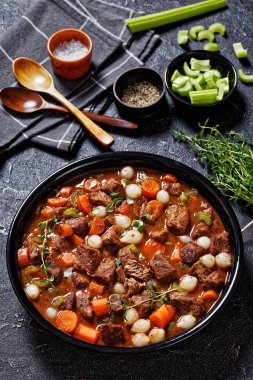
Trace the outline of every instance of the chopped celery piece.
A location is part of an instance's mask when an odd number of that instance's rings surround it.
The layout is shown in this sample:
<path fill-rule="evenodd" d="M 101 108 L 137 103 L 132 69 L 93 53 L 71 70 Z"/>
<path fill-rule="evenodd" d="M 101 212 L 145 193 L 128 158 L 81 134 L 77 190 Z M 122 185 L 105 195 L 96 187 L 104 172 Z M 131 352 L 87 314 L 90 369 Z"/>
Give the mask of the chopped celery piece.
<path fill-rule="evenodd" d="M 189 32 L 189 36 L 194 40 L 198 39 L 197 38 L 197 34 L 201 31 L 206 29 L 203 26 L 199 25 L 195 26 L 194 26 L 190 28 Z"/>
<path fill-rule="evenodd" d="M 175 80 L 176 79 L 179 77 L 180 77 L 184 76 L 177 70 L 175 70 L 171 77 L 170 81 L 173 83 Z"/>
<path fill-rule="evenodd" d="M 219 51 L 219 45 L 217 43 L 211 42 L 209 42 L 204 45 L 204 50 L 209 51 L 214 51 L 212 52 Z"/>
<path fill-rule="evenodd" d="M 253 83 L 253 74 L 249 75 L 245 74 L 242 69 L 239 69 L 238 73 L 239 77 L 240 80 L 244 83 Z"/>
<path fill-rule="evenodd" d="M 184 62 L 183 67 L 185 74 L 190 77 L 198 77 L 200 73 L 200 71 L 199 70 L 195 70 L 195 71 L 190 69 L 187 63 L 188 62 Z"/>
<path fill-rule="evenodd" d="M 198 212 L 194 215 L 196 219 L 196 220 L 201 221 L 203 221 L 206 225 L 210 226 L 212 224 L 212 220 L 211 216 L 206 212 L 204 211 L 200 211 Z"/>
<path fill-rule="evenodd" d="M 218 79 L 222 78 L 221 77 L 221 74 L 219 70 L 215 69 L 212 69 L 208 71 L 207 72 L 214 76 Z"/>
<path fill-rule="evenodd" d="M 213 32 L 209 30 L 203 30 L 198 33 L 197 40 L 200 41 L 204 39 L 210 40 L 209 41 L 209 42 L 213 42 L 214 41 L 214 37 L 215 37 Z"/>
<path fill-rule="evenodd" d="M 209 72 L 205 72 L 204 75 L 205 80 L 207 84 L 207 88 L 212 89 L 216 87 L 216 83 L 214 79 L 214 75 L 211 74 L 210 71 Z"/>
<path fill-rule="evenodd" d="M 193 58 L 192 57 L 190 61 L 191 69 L 194 70 L 199 70 L 203 72 L 208 71 L 211 69 L 210 62 L 210 60 L 200 60 Z"/>
<path fill-rule="evenodd" d="M 186 77 L 182 77 L 184 76 L 176 78 L 172 85 L 173 90 L 174 89 L 177 89 L 183 87 L 186 83 L 188 80 L 188 78 Z"/>
<path fill-rule="evenodd" d="M 191 102 L 193 104 L 205 105 L 206 104 L 212 104 L 216 102 L 216 98 L 218 94 L 218 90 L 216 89 L 207 89 L 209 90 L 196 91 L 192 91 L 189 93 Z"/>
<path fill-rule="evenodd" d="M 183 45 L 181 44 L 186 44 L 188 41 L 188 30 L 180 30 L 178 33 L 177 38 L 178 44 Z"/>
<path fill-rule="evenodd" d="M 248 51 L 245 49 L 243 47 L 241 42 L 237 43 L 234 43 L 233 45 L 234 51 L 237 57 L 237 58 L 241 59 L 239 58 L 244 58 L 248 56 Z"/>
<path fill-rule="evenodd" d="M 226 95 L 229 91 L 229 81 L 227 76 L 226 78 L 222 78 L 218 80 L 217 81 L 216 83 L 218 88 L 219 86 L 224 84 L 225 88 L 224 86 L 224 92 Z"/>
<path fill-rule="evenodd" d="M 225 92 L 224 93 L 225 88 L 225 84 L 221 83 L 218 88 L 218 94 L 216 98 L 217 101 L 221 101 L 223 99 Z"/>
<path fill-rule="evenodd" d="M 200 86 L 205 82 L 204 75 L 202 74 L 200 74 L 198 78 L 189 78 L 191 83 L 196 90 L 199 91 L 204 89 Z"/>
<path fill-rule="evenodd" d="M 176 90 L 175 93 L 176 91 L 179 95 L 184 97 L 189 96 L 190 91 L 194 90 L 193 89 L 192 85 L 189 80 L 185 85 L 185 86 Z"/>
<path fill-rule="evenodd" d="M 214 33 L 218 33 L 222 36 L 224 36 L 226 31 L 226 28 L 224 24 L 217 22 L 210 25 L 209 30 L 213 32 Z"/>

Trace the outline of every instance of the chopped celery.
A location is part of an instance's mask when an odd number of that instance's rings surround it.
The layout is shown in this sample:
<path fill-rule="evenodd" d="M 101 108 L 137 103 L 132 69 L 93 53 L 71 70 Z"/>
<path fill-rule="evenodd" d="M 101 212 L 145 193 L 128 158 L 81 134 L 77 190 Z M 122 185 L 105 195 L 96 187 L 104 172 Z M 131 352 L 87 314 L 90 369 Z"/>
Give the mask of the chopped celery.
<path fill-rule="evenodd" d="M 129 247 L 132 252 L 138 254 L 140 252 L 138 248 L 138 246 L 137 248 L 135 244 L 131 244 Z"/>
<path fill-rule="evenodd" d="M 189 96 L 190 91 L 194 90 L 193 89 L 192 84 L 188 81 L 185 85 L 184 87 L 177 89 L 177 91 L 176 91 L 179 95 L 184 97 Z"/>
<path fill-rule="evenodd" d="M 188 41 L 188 30 L 180 30 L 178 33 L 177 38 L 178 44 L 186 44 Z"/>
<path fill-rule="evenodd" d="M 212 52 L 219 51 L 219 45 L 217 43 L 211 42 L 209 42 L 204 45 L 204 50 L 209 51 L 214 51 Z"/>
<path fill-rule="evenodd" d="M 226 28 L 224 24 L 217 22 L 210 25 L 209 30 L 213 32 L 214 33 L 218 33 L 222 36 L 224 36 L 226 31 Z"/>
<path fill-rule="evenodd" d="M 177 70 L 175 70 L 171 77 L 170 81 L 173 83 L 174 82 L 176 78 L 184 76 Z"/>
<path fill-rule="evenodd" d="M 239 77 L 240 80 L 244 83 L 253 83 L 253 74 L 249 75 L 245 74 L 242 69 L 239 69 L 238 73 Z"/>
<path fill-rule="evenodd" d="M 200 60 L 193 58 L 192 57 L 190 61 L 191 69 L 194 70 L 199 70 L 203 72 L 208 71 L 211 69 L 210 62 L 210 60 Z"/>
<path fill-rule="evenodd" d="M 212 104 L 216 102 L 216 98 L 218 94 L 218 90 L 216 89 L 207 89 L 209 90 L 196 91 L 192 91 L 189 93 L 191 102 L 193 104 L 205 105 L 206 104 Z"/>
<path fill-rule="evenodd" d="M 71 207 L 63 211 L 64 216 L 75 217 L 77 217 L 79 212 L 75 207 Z"/>
<path fill-rule="evenodd" d="M 204 75 L 202 74 L 200 74 L 198 78 L 189 78 L 191 83 L 196 90 L 199 91 L 204 89 L 200 86 L 205 82 Z"/>
<path fill-rule="evenodd" d="M 52 306 L 55 308 L 59 307 L 64 301 L 64 296 L 57 296 L 59 297 L 55 297 L 52 302 Z"/>
<path fill-rule="evenodd" d="M 217 79 L 216 85 L 217 83 L 217 87 L 221 87 L 219 86 L 224 84 L 225 88 L 224 86 L 224 92 L 226 95 L 229 91 L 229 81 L 227 76 L 226 78 L 222 78 L 218 80 Z"/>
<path fill-rule="evenodd" d="M 188 80 L 188 78 L 186 77 L 181 76 L 183 77 L 179 77 L 175 79 L 172 85 L 173 90 L 174 89 L 177 89 L 183 87 L 186 83 Z"/>
<path fill-rule="evenodd" d="M 248 56 L 248 51 L 245 49 L 243 47 L 241 42 L 237 42 L 239 43 L 234 43 L 233 45 L 234 51 L 237 57 L 237 58 L 241 59 L 239 58 L 244 58 Z"/>
<path fill-rule="evenodd" d="M 189 36 L 194 40 L 198 39 L 197 38 L 197 34 L 201 31 L 206 29 L 203 26 L 199 25 L 195 26 L 194 26 L 190 28 L 189 32 Z"/>
<path fill-rule="evenodd" d="M 217 101 L 221 101 L 223 98 L 225 93 L 224 89 L 225 91 L 225 84 L 221 83 L 218 88 L 218 94 L 216 98 Z"/>
<path fill-rule="evenodd" d="M 209 41 L 209 42 L 213 42 L 214 41 L 214 37 L 215 37 L 213 32 L 209 30 L 203 30 L 198 33 L 197 40 L 200 41 L 204 39 L 210 40 Z"/>
<path fill-rule="evenodd" d="M 214 75 L 210 73 L 210 71 L 206 72 L 205 71 L 204 76 L 205 80 L 207 84 L 207 88 L 210 89 L 212 89 L 216 87 L 216 83 L 214 79 Z"/>
<path fill-rule="evenodd" d="M 221 77 L 221 74 L 219 70 L 215 69 L 212 69 L 208 71 L 207 72 L 214 76 L 218 79 L 222 78 Z"/>
<path fill-rule="evenodd" d="M 196 220 L 201 221 L 203 221 L 206 225 L 210 226 L 212 224 L 212 220 L 211 216 L 206 212 L 204 211 L 200 211 L 198 212 L 194 215 L 196 219 Z"/>
<path fill-rule="evenodd" d="M 190 77 L 198 77 L 200 73 L 200 71 L 199 70 L 195 70 L 195 71 L 190 69 L 187 63 L 188 62 L 184 62 L 183 67 L 185 74 Z"/>

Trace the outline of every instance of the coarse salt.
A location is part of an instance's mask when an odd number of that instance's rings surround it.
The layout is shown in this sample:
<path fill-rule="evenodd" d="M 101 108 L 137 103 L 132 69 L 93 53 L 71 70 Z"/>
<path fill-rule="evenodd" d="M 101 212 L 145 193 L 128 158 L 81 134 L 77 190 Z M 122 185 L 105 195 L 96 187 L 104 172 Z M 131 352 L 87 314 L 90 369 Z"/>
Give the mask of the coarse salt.
<path fill-rule="evenodd" d="M 65 41 L 61 43 L 54 49 L 53 54 L 60 59 L 65 61 L 69 61 L 81 59 L 83 57 L 88 53 L 88 49 L 83 43 L 78 40 L 73 39 L 69 41 Z"/>

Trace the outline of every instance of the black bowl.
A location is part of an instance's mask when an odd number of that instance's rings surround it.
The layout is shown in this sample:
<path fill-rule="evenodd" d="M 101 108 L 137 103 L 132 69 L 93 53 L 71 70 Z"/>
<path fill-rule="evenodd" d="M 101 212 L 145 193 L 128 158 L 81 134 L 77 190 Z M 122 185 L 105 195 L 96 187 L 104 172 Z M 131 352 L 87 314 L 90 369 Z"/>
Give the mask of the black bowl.
<path fill-rule="evenodd" d="M 14 219 L 9 232 L 7 244 L 7 264 L 9 276 L 14 290 L 19 300 L 28 313 L 41 325 L 54 335 L 68 342 L 80 347 L 105 353 L 118 354 L 132 354 L 148 352 L 169 347 L 188 338 L 199 331 L 214 319 L 231 297 L 236 286 L 242 261 L 243 249 L 242 238 L 240 228 L 235 215 L 230 205 L 217 188 L 199 173 L 185 165 L 171 159 L 152 154 L 136 152 L 115 152 L 92 157 L 78 161 L 66 166 L 52 174 L 36 187 L 27 197 L 19 209 Z M 22 287 L 18 271 L 16 253 L 21 241 L 25 226 L 31 215 L 34 210 L 35 205 L 54 189 L 64 183 L 97 171 L 121 167 L 126 165 L 132 165 L 160 171 L 173 173 L 181 180 L 195 188 L 201 192 L 217 211 L 223 222 L 230 232 L 230 239 L 234 254 L 234 263 L 225 289 L 220 298 L 204 318 L 196 325 L 192 328 L 166 341 L 159 343 L 142 347 L 138 347 L 124 348 L 94 345 L 77 339 L 67 335 L 60 331 L 44 318 L 36 309 L 26 296 Z"/>
<path fill-rule="evenodd" d="M 238 79 L 237 73 L 235 68 L 231 62 L 226 58 L 218 53 L 201 50 L 194 50 L 182 54 L 178 56 L 170 62 L 167 69 L 165 73 L 165 79 L 166 87 L 171 97 L 176 101 L 187 106 L 204 108 L 217 106 L 220 105 L 230 98 L 234 91 L 237 85 Z M 230 89 L 229 93 L 224 96 L 222 100 L 213 104 L 205 105 L 191 104 L 189 97 L 182 97 L 174 92 L 172 90 L 172 84 L 170 80 L 173 73 L 176 69 L 181 73 L 184 74 L 183 65 L 185 61 L 189 64 L 191 58 L 202 59 L 210 59 L 211 69 L 218 69 L 223 77 L 229 75 L 229 85 Z"/>
<path fill-rule="evenodd" d="M 161 75 L 156 71 L 150 68 L 144 67 L 138 67 L 133 69 L 128 70 L 121 74 L 115 81 L 113 87 L 113 92 L 117 105 L 119 109 L 120 113 L 130 118 L 144 118 L 152 115 L 159 111 L 164 96 L 165 90 L 165 84 L 163 79 Z M 141 81 L 145 81 L 149 82 L 154 85 L 158 89 L 160 96 L 158 100 L 151 104 L 146 106 L 139 107 L 135 106 L 131 106 L 127 104 L 122 101 L 123 92 L 127 86 L 136 82 L 140 82 Z"/>

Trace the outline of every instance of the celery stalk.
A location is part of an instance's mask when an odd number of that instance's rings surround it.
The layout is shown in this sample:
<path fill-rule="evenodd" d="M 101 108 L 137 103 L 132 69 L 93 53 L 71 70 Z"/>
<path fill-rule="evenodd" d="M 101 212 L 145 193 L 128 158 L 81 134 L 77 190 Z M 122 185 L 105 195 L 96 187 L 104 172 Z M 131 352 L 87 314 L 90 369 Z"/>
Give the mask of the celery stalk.
<path fill-rule="evenodd" d="M 171 77 L 170 81 L 173 83 L 174 82 L 176 78 L 180 77 L 184 77 L 183 76 L 178 70 L 175 70 Z"/>
<path fill-rule="evenodd" d="M 173 91 L 178 93 L 181 96 L 185 97 L 189 96 L 189 93 L 193 90 L 192 85 L 189 81 L 185 84 L 185 86 L 180 88 L 175 91 L 173 89 Z"/>
<path fill-rule="evenodd" d="M 185 74 L 190 77 L 198 77 L 200 73 L 200 71 L 198 70 L 191 70 L 188 65 L 187 62 L 184 62 L 183 67 Z"/>
<path fill-rule="evenodd" d="M 204 50 L 209 51 L 214 51 L 212 52 L 219 51 L 219 45 L 217 43 L 211 42 L 209 42 L 204 45 Z"/>
<path fill-rule="evenodd" d="M 200 41 L 204 39 L 210 40 L 209 41 L 209 42 L 213 42 L 214 40 L 214 33 L 212 31 L 208 30 L 203 30 L 198 33 L 197 40 Z"/>
<path fill-rule="evenodd" d="M 177 38 L 178 44 L 183 45 L 181 44 L 186 44 L 188 41 L 188 30 L 180 30 L 178 33 Z"/>
<path fill-rule="evenodd" d="M 172 85 L 172 89 L 175 90 L 176 90 L 182 87 L 187 83 L 188 79 L 189 78 L 185 77 L 181 76 L 183 77 L 179 77 L 175 79 Z"/>
<path fill-rule="evenodd" d="M 237 58 L 241 59 L 239 58 L 244 58 L 248 56 L 248 51 L 245 49 L 243 47 L 241 42 L 237 42 L 239 43 L 234 43 L 233 45 L 234 51 L 237 57 Z"/>
<path fill-rule="evenodd" d="M 221 101 L 223 99 L 225 92 L 225 86 L 222 82 L 218 88 L 218 94 L 216 98 L 217 101 Z"/>
<path fill-rule="evenodd" d="M 210 24 L 209 30 L 213 32 L 214 33 L 218 33 L 222 36 L 224 36 L 226 31 L 226 28 L 224 24 L 217 22 L 215 23 L 211 25 Z"/>
<path fill-rule="evenodd" d="M 210 60 L 200 60 L 193 58 L 192 57 L 190 61 L 191 69 L 194 70 L 199 70 L 204 72 L 205 71 L 209 71 L 211 68 L 210 64 Z"/>
<path fill-rule="evenodd" d="M 190 28 L 189 32 L 189 36 L 194 40 L 198 39 L 197 38 L 197 34 L 201 31 L 206 29 L 203 26 L 199 25 L 195 26 L 194 26 Z"/>
<path fill-rule="evenodd" d="M 196 91 L 192 91 L 189 93 L 190 99 L 192 104 L 197 104 L 201 105 L 208 104 L 212 104 L 216 102 L 216 98 L 218 94 L 218 90 L 216 89 L 210 89 L 208 90 Z"/>
<path fill-rule="evenodd" d="M 149 29 L 158 27 L 180 21 L 216 10 L 227 6 L 227 0 L 207 0 L 197 3 L 193 4 L 160 12 L 138 17 L 133 18 L 125 19 L 125 24 L 129 27 L 130 31 L 134 33 Z"/>
<path fill-rule="evenodd" d="M 210 89 L 212 89 L 216 87 L 216 84 L 214 79 L 214 75 L 210 73 L 210 70 L 209 72 L 205 72 L 204 75 L 205 80 L 207 84 L 207 88 Z"/>
<path fill-rule="evenodd" d="M 239 69 L 238 71 L 239 79 L 244 83 L 253 83 L 253 74 L 249 75 L 245 74 L 242 69 Z"/>

